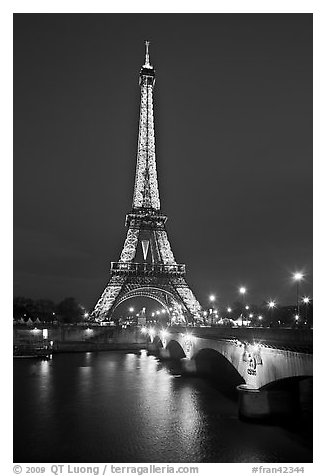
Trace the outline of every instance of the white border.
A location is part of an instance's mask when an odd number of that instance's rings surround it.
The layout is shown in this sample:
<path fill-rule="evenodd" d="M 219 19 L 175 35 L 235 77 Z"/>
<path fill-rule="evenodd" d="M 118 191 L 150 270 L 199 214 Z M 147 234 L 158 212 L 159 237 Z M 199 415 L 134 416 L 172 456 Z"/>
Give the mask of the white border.
<path fill-rule="evenodd" d="M 3 331 L 1 344 L 2 396 L 2 436 L 1 440 L 2 458 L 0 465 L 4 474 L 12 474 L 12 323 L 12 142 L 12 16 L 13 12 L 30 13 L 133 13 L 164 13 L 314 13 L 314 257 L 314 283 L 315 330 L 314 334 L 315 364 L 315 371 L 314 426 L 314 464 L 305 464 L 305 474 L 323 474 L 325 466 L 324 441 L 325 415 L 323 401 L 325 397 L 323 349 L 326 317 L 322 304 L 324 289 L 323 270 L 325 266 L 325 255 L 323 251 L 326 243 L 325 224 L 325 199 L 324 188 L 326 155 L 325 150 L 326 135 L 325 130 L 325 89 L 326 85 L 325 66 L 326 25 L 325 18 L 325 1 L 292 1 L 286 0 L 264 1 L 216 1 L 212 2 L 160 1 L 132 1 L 121 3 L 95 0 L 91 1 L 51 0 L 47 1 L 6 1 L 1 4 L 0 30 L 1 38 L 1 124 L 2 140 L 1 171 L 2 185 L 1 189 L 2 257 L 1 277 L 2 317 Z M 251 474 L 251 468 L 254 464 L 220 464 L 206 464 L 200 474 L 230 474 Z M 276 465 L 264 465 L 262 466 L 287 466 L 282 464 Z"/>

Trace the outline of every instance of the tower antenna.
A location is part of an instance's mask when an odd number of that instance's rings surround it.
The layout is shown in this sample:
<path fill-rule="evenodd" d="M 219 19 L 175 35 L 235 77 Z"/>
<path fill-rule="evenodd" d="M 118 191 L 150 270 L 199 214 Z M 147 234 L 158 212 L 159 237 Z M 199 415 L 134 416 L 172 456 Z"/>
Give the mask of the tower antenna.
<path fill-rule="evenodd" d="M 149 41 L 145 41 L 145 65 L 143 66 L 148 67 L 150 67 L 149 50 L 149 46 L 150 42 Z"/>

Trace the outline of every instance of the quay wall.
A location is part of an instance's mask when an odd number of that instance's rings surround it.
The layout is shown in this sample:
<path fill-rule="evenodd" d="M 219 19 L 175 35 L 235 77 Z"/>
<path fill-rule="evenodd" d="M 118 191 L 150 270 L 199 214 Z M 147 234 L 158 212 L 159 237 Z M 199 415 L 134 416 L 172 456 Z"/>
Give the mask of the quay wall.
<path fill-rule="evenodd" d="M 146 339 L 137 328 L 123 329 L 110 327 L 94 326 L 90 327 L 73 325 L 74 326 L 40 326 L 32 328 L 15 325 L 13 331 L 13 342 L 14 346 L 40 344 L 46 340 L 53 342 L 53 352 L 80 351 L 121 350 L 136 350 L 146 347 Z M 46 328 L 48 334 L 43 334 Z"/>

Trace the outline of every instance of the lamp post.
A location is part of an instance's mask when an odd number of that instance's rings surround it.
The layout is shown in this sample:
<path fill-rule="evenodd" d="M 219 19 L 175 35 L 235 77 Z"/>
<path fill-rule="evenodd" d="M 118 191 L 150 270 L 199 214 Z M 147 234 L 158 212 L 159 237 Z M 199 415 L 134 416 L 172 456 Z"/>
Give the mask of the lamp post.
<path fill-rule="evenodd" d="M 296 282 L 297 283 L 296 287 L 297 301 L 297 311 L 298 321 L 300 318 L 300 310 L 299 293 L 299 286 L 300 282 L 303 278 L 303 274 L 299 272 L 296 272 L 293 276 L 293 278 Z"/>
<path fill-rule="evenodd" d="M 276 302 L 272 300 L 271 299 L 268 303 L 268 306 L 270 310 L 271 316 L 271 321 L 272 323 L 273 311 L 276 305 Z"/>
<path fill-rule="evenodd" d="M 305 296 L 302 301 L 305 305 L 305 322 L 307 323 L 308 307 L 308 306 L 310 302 L 310 298 L 306 296 Z"/>
<path fill-rule="evenodd" d="M 245 308 L 244 301 L 245 303 L 244 299 L 246 292 L 246 288 L 242 286 L 241 286 L 239 290 L 239 291 L 242 296 L 242 326 L 243 328 L 244 316 L 244 310 Z"/>
<path fill-rule="evenodd" d="M 216 299 L 216 296 L 212 294 L 212 295 L 209 296 L 209 300 L 212 304 L 212 308 L 209 311 L 210 319 L 209 317 L 210 321 L 210 325 L 212 325 L 212 318 L 211 314 L 213 313 L 214 309 L 214 303 Z"/>

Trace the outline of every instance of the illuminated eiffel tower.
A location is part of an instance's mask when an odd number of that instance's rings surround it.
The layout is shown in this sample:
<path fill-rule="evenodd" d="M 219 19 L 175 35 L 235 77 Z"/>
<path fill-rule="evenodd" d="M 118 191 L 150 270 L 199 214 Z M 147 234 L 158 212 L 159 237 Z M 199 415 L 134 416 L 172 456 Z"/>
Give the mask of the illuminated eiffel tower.
<path fill-rule="evenodd" d="M 126 217 L 127 234 L 119 261 L 111 263 L 110 279 L 92 313 L 92 317 L 98 321 L 109 320 L 117 306 L 127 299 L 140 296 L 152 298 L 160 303 L 173 320 L 177 322 L 201 322 L 201 307 L 185 280 L 185 265 L 176 262 L 169 242 L 165 225 L 167 218 L 161 211 L 156 167 L 153 104 L 153 90 L 155 82 L 155 71 L 150 63 L 149 52 L 149 42 L 145 42 L 146 46 L 145 62 L 141 69 L 139 81 L 141 93 L 137 160 L 132 209 Z"/>

